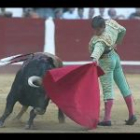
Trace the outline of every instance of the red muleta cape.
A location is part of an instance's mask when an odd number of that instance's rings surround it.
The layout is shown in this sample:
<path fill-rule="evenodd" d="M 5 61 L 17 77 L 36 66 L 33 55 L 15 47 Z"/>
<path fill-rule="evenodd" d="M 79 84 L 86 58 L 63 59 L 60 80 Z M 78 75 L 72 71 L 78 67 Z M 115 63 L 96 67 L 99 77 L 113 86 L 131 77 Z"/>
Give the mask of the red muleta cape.
<path fill-rule="evenodd" d="M 61 68 L 57 68 L 52 70 L 47 71 L 45 76 L 43 80 L 43 84 L 47 94 L 56 105 L 70 118 L 77 123 L 87 128 L 91 129 L 96 128 L 97 125 L 99 120 L 100 104 L 100 92 L 98 80 L 98 76 L 100 76 L 104 74 L 104 73 L 100 67 L 94 62 L 92 63 L 91 63 L 79 66 L 66 66 Z"/>

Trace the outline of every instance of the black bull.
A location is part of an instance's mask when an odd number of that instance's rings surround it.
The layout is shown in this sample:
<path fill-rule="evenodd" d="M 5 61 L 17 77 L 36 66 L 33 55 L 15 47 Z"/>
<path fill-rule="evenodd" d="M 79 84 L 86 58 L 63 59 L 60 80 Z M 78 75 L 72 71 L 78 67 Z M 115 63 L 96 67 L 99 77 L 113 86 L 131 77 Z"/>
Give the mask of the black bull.
<path fill-rule="evenodd" d="M 8 116 L 12 113 L 13 109 L 14 106 L 17 101 L 22 105 L 22 108 L 16 118 L 19 119 L 29 106 L 33 107 L 31 111 L 30 112 L 30 116 L 28 122 L 27 120 L 26 128 L 29 129 L 32 127 L 34 118 L 35 118 L 37 114 L 41 115 L 45 113 L 46 111 L 46 109 L 50 100 L 48 96 L 47 98 L 47 93 L 45 93 L 43 86 L 39 86 L 39 88 L 37 88 L 29 86 L 28 82 L 28 78 L 32 76 L 36 76 L 43 77 L 47 70 L 54 69 L 52 68 L 62 67 L 62 62 L 58 57 L 48 53 L 37 52 L 30 55 L 29 55 L 27 59 L 23 64 L 20 69 L 17 73 L 16 75 L 10 91 L 7 97 L 5 110 L 3 114 L 0 119 L 0 127 L 3 127 L 5 121 Z M 64 115 L 60 109 L 58 107 L 58 118 L 59 122 L 64 122 L 65 120 Z M 37 85 L 39 83 L 33 83 Z"/>

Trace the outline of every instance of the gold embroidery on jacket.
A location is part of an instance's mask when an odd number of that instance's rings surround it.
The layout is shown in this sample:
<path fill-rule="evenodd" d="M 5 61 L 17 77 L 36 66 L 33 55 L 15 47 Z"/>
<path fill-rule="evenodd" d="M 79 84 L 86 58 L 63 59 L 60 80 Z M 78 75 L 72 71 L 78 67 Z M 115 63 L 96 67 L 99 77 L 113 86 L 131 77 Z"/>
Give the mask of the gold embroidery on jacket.
<path fill-rule="evenodd" d="M 100 36 L 96 36 L 96 35 L 92 37 L 89 43 L 89 51 L 92 52 L 93 50 L 94 45 L 98 42 L 102 42 L 106 44 L 107 47 L 113 48 L 116 40 L 112 40 L 114 39 L 110 36 L 112 35 L 108 33 L 110 32 L 103 31 L 105 32 Z M 116 30 L 118 33 L 121 26 L 114 20 L 111 19 L 106 21 L 106 25 L 111 27 L 115 29 L 116 29 Z"/>
<path fill-rule="evenodd" d="M 121 27 L 120 26 L 115 20 L 109 19 L 111 20 L 107 20 L 106 23 L 108 25 L 112 27 L 117 30 Z"/>

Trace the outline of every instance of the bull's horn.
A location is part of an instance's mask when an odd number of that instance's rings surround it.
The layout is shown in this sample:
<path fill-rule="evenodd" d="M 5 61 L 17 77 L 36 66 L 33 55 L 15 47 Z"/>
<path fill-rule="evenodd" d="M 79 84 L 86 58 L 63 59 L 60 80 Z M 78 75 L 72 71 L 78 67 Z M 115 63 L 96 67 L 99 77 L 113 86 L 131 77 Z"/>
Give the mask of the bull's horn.
<path fill-rule="evenodd" d="M 6 62 L 11 60 L 21 55 L 22 54 L 17 54 L 19 55 L 16 55 L 8 57 L 1 59 L 0 60 L 2 62 Z"/>
<path fill-rule="evenodd" d="M 11 62 L 1 62 L 0 60 L 0 67 L 3 66 L 4 66 L 10 63 Z"/>
<path fill-rule="evenodd" d="M 39 85 L 41 85 L 42 81 L 42 78 L 38 76 L 32 76 L 28 78 L 28 84 L 32 87 L 39 88 L 41 86 L 36 85 L 32 82 L 36 82 L 35 81 L 39 83 Z"/>

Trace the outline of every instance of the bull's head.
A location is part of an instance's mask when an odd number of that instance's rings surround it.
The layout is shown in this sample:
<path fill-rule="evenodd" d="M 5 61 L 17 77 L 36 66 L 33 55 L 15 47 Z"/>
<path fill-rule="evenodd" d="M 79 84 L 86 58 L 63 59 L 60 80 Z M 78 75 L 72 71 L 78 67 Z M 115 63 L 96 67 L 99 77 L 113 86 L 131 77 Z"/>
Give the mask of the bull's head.
<path fill-rule="evenodd" d="M 28 78 L 28 82 L 29 86 L 36 88 L 39 88 L 42 84 L 42 77 L 34 75 L 35 76 L 32 76 Z M 47 68 L 46 66 L 46 71 L 52 69 L 56 67 L 54 63 L 54 62 L 53 58 L 49 57 L 47 57 L 46 64 Z"/>

